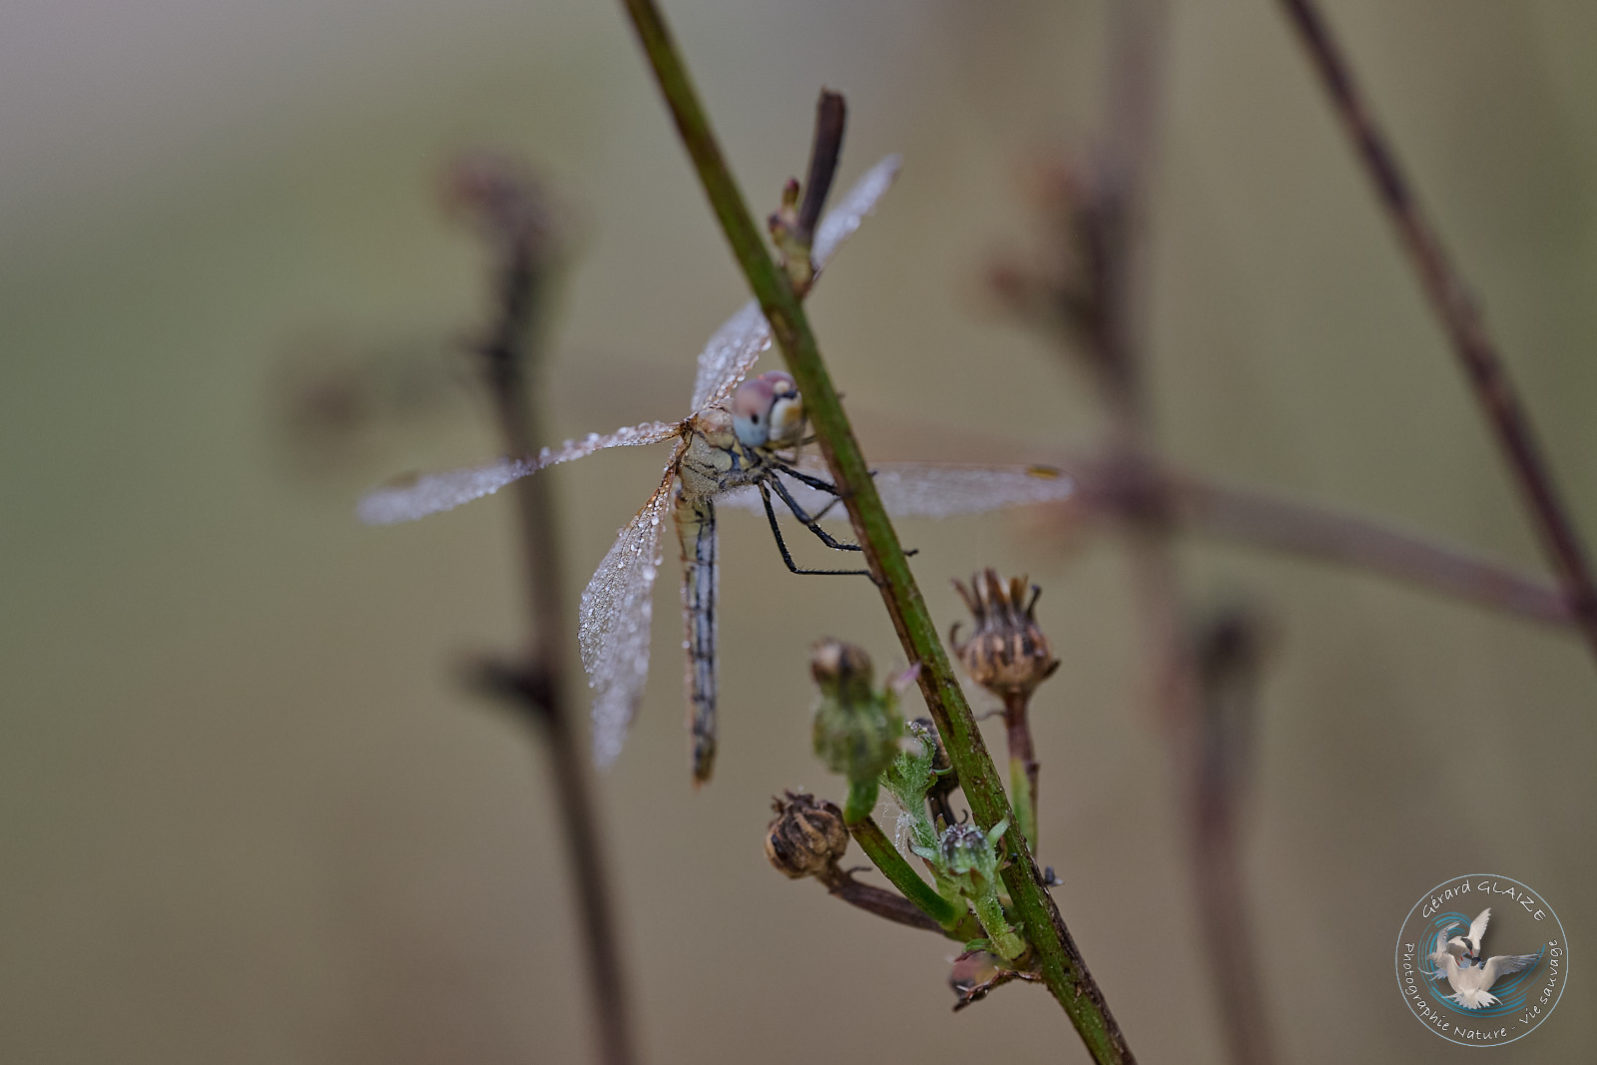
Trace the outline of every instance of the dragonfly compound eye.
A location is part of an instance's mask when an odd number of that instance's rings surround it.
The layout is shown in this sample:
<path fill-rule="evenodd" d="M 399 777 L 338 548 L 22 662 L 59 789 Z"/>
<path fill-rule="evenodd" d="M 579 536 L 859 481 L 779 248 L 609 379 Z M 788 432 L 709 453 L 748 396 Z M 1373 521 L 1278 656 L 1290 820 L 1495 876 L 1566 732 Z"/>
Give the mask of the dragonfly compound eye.
<path fill-rule="evenodd" d="M 740 443 L 747 447 L 785 446 L 797 442 L 803 433 L 804 417 L 801 398 L 791 376 L 779 371 L 773 371 L 743 382 L 734 393 L 731 405 L 735 432 Z"/>

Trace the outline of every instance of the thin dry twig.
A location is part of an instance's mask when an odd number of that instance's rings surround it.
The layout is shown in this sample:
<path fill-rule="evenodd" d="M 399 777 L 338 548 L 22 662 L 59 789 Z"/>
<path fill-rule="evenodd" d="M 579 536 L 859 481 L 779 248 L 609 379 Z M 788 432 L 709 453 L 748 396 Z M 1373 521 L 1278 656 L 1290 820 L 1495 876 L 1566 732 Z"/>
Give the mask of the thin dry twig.
<path fill-rule="evenodd" d="M 1203 535 L 1222 541 L 1342 564 L 1491 609 L 1547 624 L 1571 626 L 1576 622 L 1560 589 L 1552 583 L 1522 573 L 1503 564 L 1369 518 L 1251 488 L 1238 487 L 1144 457 L 1128 468 L 1114 457 L 1066 460 L 1062 466 L 1080 485 L 1081 503 L 1088 513 Z"/>
<path fill-rule="evenodd" d="M 596 1040 L 605 1065 L 629 1065 L 636 1060 L 629 992 L 587 758 L 573 718 L 567 663 L 571 661 L 570 622 L 562 587 L 564 549 L 558 534 L 553 480 L 528 476 L 513 486 L 512 493 L 521 540 L 521 566 L 531 633 L 524 659 L 484 669 L 482 682 L 511 698 L 519 713 L 543 734 L 580 917 Z M 543 198 L 529 176 L 514 162 L 487 154 L 462 159 L 450 176 L 449 193 L 478 224 L 493 251 L 494 322 L 480 346 L 484 376 L 507 454 L 535 454 L 544 437 L 538 406 L 530 401 L 529 379 L 540 362 L 539 334 L 554 252 Z"/>
<path fill-rule="evenodd" d="M 1438 232 L 1430 224 L 1384 133 L 1380 129 L 1341 49 L 1325 23 L 1314 0 L 1280 0 L 1320 78 L 1338 118 L 1354 148 L 1449 339 L 1511 471 L 1552 568 L 1558 576 L 1571 611 L 1593 653 L 1597 655 L 1597 591 L 1583 543 L 1556 486 L 1528 414 L 1508 374 L 1507 367 L 1461 274 L 1453 265 Z"/>
<path fill-rule="evenodd" d="M 1202 722 L 1185 811 L 1189 826 L 1188 841 L 1206 954 L 1215 974 L 1216 1002 L 1232 1061 L 1240 1065 L 1262 1065 L 1275 1060 L 1261 976 L 1258 970 L 1246 879 L 1242 868 L 1239 824 L 1251 761 L 1261 654 L 1261 624 L 1254 614 L 1239 608 L 1217 612 L 1198 626 L 1191 638 L 1197 668 Z"/>

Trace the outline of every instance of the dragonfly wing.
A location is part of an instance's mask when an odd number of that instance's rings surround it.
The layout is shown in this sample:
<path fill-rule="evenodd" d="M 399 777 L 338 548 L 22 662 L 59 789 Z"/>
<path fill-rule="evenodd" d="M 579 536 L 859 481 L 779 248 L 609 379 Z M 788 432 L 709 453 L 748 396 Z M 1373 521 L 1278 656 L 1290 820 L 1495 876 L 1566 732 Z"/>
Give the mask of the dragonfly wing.
<path fill-rule="evenodd" d="M 1007 507 L 1059 502 L 1072 498 L 1077 490 L 1074 478 L 1057 468 L 1045 466 L 994 466 L 903 463 L 877 466 L 873 480 L 886 509 L 893 517 L 934 518 L 987 512 Z M 834 498 L 830 494 L 788 480 L 784 482 L 802 508 L 813 515 Z M 757 489 L 748 486 L 716 497 L 720 504 L 763 514 L 763 506 Z M 823 468 L 801 467 L 803 472 L 830 481 L 830 474 Z M 827 513 L 827 519 L 847 519 L 840 504 Z"/>
<path fill-rule="evenodd" d="M 584 666 L 595 694 L 593 709 L 593 739 L 595 762 L 607 767 L 618 756 L 647 679 L 652 606 L 652 590 L 660 562 L 661 524 L 672 502 L 676 463 L 674 458 L 657 490 L 627 526 L 623 528 L 582 594 L 579 619 L 579 645 Z"/>
<path fill-rule="evenodd" d="M 770 328 L 756 301 L 745 305 L 717 331 L 699 357 L 692 403 L 693 412 L 723 403 L 746 376 L 758 358 L 771 344 Z M 812 251 L 812 262 L 817 277 L 842 242 L 854 233 L 895 179 L 901 164 L 900 156 L 892 155 L 881 161 L 857 181 L 818 225 Z"/>
<path fill-rule="evenodd" d="M 699 357 L 692 399 L 692 411 L 697 412 L 728 396 L 771 343 L 771 330 L 757 302 L 751 300 L 743 306 L 716 331 Z"/>
<path fill-rule="evenodd" d="M 817 228 L 812 248 L 812 264 L 818 273 L 827 263 L 840 245 L 859 228 L 864 218 L 872 212 L 876 204 L 896 179 L 901 166 L 901 157 L 895 154 L 883 159 L 863 175 L 823 218 Z"/>
<path fill-rule="evenodd" d="M 547 449 L 530 458 L 507 458 L 481 466 L 418 476 L 379 489 L 362 498 L 356 510 L 361 520 L 369 524 L 390 524 L 414 520 L 453 508 L 496 491 L 540 469 L 582 457 L 607 448 L 648 444 L 682 436 L 681 423 L 650 422 L 623 428 L 609 434 L 593 434 Z"/>

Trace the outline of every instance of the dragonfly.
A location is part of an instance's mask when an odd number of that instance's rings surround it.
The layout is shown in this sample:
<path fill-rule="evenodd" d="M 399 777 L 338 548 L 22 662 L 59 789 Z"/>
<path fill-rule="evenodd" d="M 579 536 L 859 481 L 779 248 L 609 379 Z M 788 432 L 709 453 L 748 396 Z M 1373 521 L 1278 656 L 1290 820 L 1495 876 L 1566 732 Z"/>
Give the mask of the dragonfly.
<path fill-rule="evenodd" d="M 686 697 L 694 782 L 708 781 L 717 751 L 716 612 L 718 586 L 716 502 L 765 514 L 786 567 L 795 573 L 862 574 L 864 570 L 814 570 L 796 566 L 781 533 L 772 497 L 830 549 L 858 552 L 859 546 L 834 539 L 819 524 L 839 499 L 823 465 L 801 454 L 808 441 L 801 395 L 785 372 L 747 376 L 772 340 L 771 329 L 756 301 L 749 301 L 715 332 L 698 358 L 690 415 L 680 420 L 648 422 L 568 441 L 532 456 L 504 458 L 485 465 L 426 475 L 376 490 L 359 502 L 359 516 L 372 525 L 420 519 L 497 491 L 524 476 L 607 449 L 676 442 L 656 488 L 618 535 L 580 597 L 578 648 L 594 695 L 592 744 L 595 762 L 603 768 L 617 759 L 640 702 L 648 673 L 653 589 L 661 565 L 663 524 L 673 518 L 681 547 Z M 1076 487 L 1064 472 L 1045 466 L 956 466 L 907 463 L 881 466 L 872 472 L 879 495 L 895 517 L 937 517 L 1069 499 Z M 857 230 L 898 175 L 900 160 L 890 155 L 862 176 L 817 226 L 811 252 L 815 280 L 840 245 Z"/>

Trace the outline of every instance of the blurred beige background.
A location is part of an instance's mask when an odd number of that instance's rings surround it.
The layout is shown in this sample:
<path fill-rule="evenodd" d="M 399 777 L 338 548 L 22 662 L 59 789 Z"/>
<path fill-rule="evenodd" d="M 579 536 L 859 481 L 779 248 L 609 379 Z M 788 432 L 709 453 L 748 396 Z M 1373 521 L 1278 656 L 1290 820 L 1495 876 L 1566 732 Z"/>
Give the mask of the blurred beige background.
<path fill-rule="evenodd" d="M 437 210 L 435 176 L 454 150 L 489 143 L 525 153 L 562 192 L 575 240 L 548 378 L 561 436 L 684 413 L 694 351 L 745 295 L 617 7 L 571 0 L 233 3 L 10 0 L 0 11 L 0 594 L 0 1058 L 16 1063 L 555 1062 L 584 1060 L 589 1044 L 578 948 L 540 754 L 514 724 L 460 691 L 452 671 L 467 654 L 511 645 L 520 632 L 507 507 L 497 500 L 397 530 L 359 527 L 353 499 L 393 472 L 481 460 L 498 446 L 470 389 L 448 393 L 432 415 L 314 476 L 289 454 L 274 400 L 284 361 L 312 337 L 435 353 L 443 378 L 468 376 L 446 341 L 482 320 L 481 255 Z M 1491 870 L 1526 881 L 1557 905 L 1572 944 L 1572 981 L 1557 1016 L 1494 1061 L 1567 1060 L 1590 1043 L 1591 852 L 1597 671 L 1568 636 L 1327 568 L 1197 544 L 1182 554 L 1194 600 L 1244 593 L 1267 607 L 1280 637 L 1263 698 L 1247 862 L 1269 999 L 1284 1062 L 1454 1061 L 1462 1052 L 1405 1017 L 1391 970 L 1393 936 L 1413 900 L 1445 876 Z M 1152 234 L 1153 375 L 1163 444 L 1186 464 L 1413 525 L 1532 568 L 1540 561 L 1494 449 L 1274 4 L 1175 4 Z M 1017 167 L 1092 134 L 1104 71 L 1101 3 L 685 3 L 668 9 L 746 192 L 760 206 L 802 165 L 816 89 L 841 88 L 853 107 L 843 181 L 889 150 L 905 153 L 902 181 L 814 299 L 816 328 L 875 457 L 1038 461 L 1093 438 L 1096 407 L 1044 342 L 993 314 L 979 287 L 990 254 L 1029 238 Z M 823 633 L 863 642 L 885 666 L 897 651 L 870 587 L 790 579 L 755 521 L 724 522 L 723 753 L 715 783 L 695 795 L 685 769 L 672 569 L 661 580 L 649 695 L 628 750 L 600 784 L 648 1062 L 1086 1060 L 1074 1033 L 1042 991 L 1018 986 L 953 1016 L 942 941 L 873 921 L 769 870 L 759 848 L 771 792 L 801 784 L 842 797 L 808 753 L 806 647 Z M 1338 2 L 1334 21 L 1491 317 L 1579 518 L 1595 536 L 1597 214 L 1596 8 L 1582 2 Z M 906 525 L 923 585 L 945 626 L 959 616 L 948 579 L 989 563 L 1042 583 L 1041 616 L 1065 665 L 1039 698 L 1043 860 L 1060 870 L 1060 906 L 1142 1061 L 1221 1061 L 1162 746 L 1142 703 L 1144 659 L 1119 549 L 1102 539 L 1068 550 L 1005 519 Z M 559 469 L 574 596 L 657 472 L 660 456 L 622 451 Z"/>

